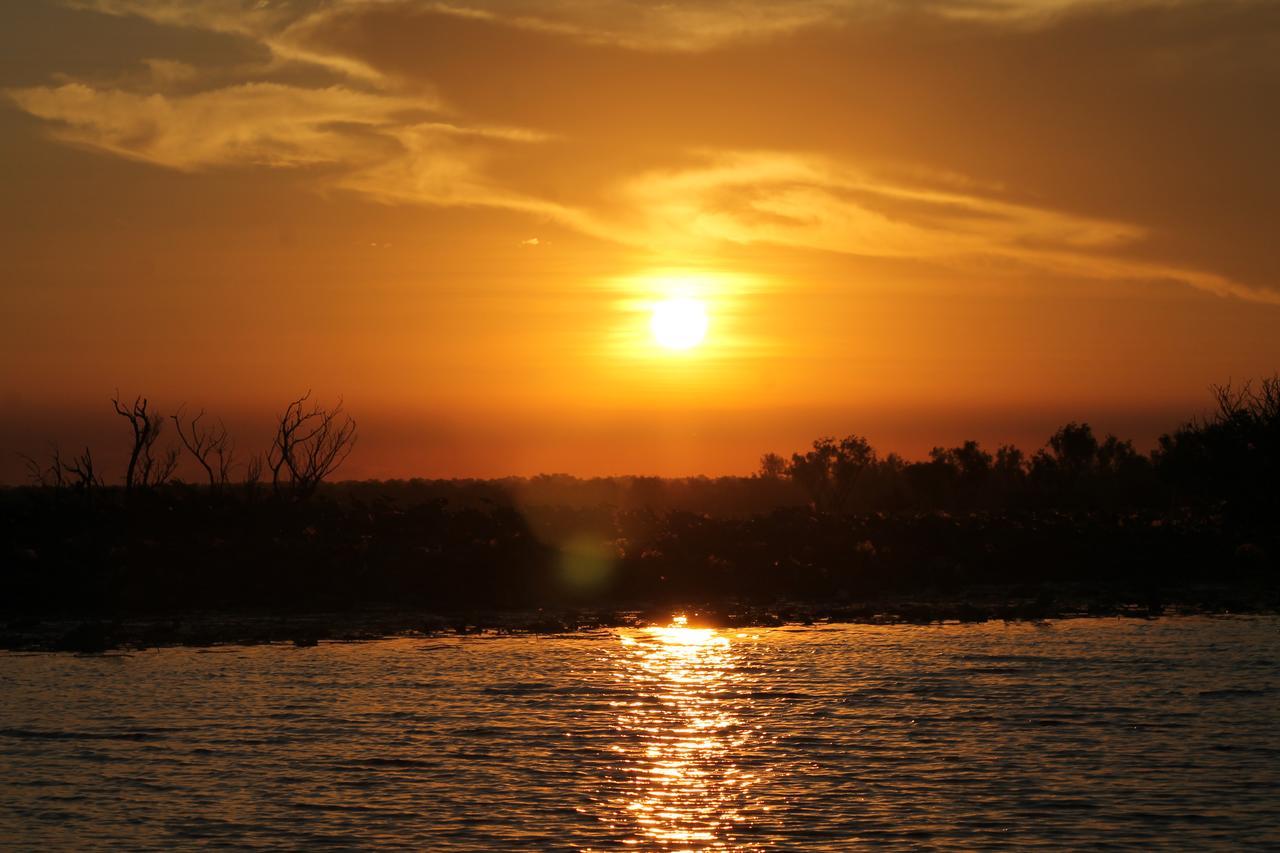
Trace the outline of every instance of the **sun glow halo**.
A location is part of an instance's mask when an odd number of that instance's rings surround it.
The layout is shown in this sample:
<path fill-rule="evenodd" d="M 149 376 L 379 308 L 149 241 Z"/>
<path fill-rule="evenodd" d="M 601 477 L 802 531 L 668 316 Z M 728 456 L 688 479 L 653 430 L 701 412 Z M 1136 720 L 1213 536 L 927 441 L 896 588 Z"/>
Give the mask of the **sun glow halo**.
<path fill-rule="evenodd" d="M 660 346 L 672 350 L 687 350 L 700 344 L 705 337 L 709 323 L 705 303 L 696 299 L 680 296 L 667 299 L 656 303 L 653 307 L 650 323 L 653 338 Z"/>

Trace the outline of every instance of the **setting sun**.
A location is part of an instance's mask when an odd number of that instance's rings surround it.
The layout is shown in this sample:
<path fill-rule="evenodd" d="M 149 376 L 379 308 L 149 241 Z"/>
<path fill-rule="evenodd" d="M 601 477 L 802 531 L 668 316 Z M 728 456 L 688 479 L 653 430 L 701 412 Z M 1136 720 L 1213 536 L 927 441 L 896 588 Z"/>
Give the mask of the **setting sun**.
<path fill-rule="evenodd" d="M 658 302 L 653 309 L 650 325 L 654 339 L 662 347 L 673 350 L 687 350 L 701 343 L 705 337 L 708 326 L 708 318 L 705 303 L 686 297 L 679 297 Z"/>

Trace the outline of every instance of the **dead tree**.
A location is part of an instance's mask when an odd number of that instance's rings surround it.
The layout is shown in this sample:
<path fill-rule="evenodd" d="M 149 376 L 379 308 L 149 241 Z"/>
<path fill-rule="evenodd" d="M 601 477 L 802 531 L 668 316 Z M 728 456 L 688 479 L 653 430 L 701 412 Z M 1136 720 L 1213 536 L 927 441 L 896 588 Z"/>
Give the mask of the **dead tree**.
<path fill-rule="evenodd" d="M 73 458 L 72 462 L 65 464 L 64 469 L 65 473 L 70 476 L 69 481 L 72 488 L 85 492 L 90 492 L 94 489 L 103 485 L 101 478 L 95 471 L 90 449 L 86 447 L 83 453 Z"/>
<path fill-rule="evenodd" d="M 262 457 L 255 452 L 244 465 L 244 492 L 248 497 L 252 498 L 257 496 L 257 488 L 262 481 Z"/>
<path fill-rule="evenodd" d="M 96 471 L 90 450 L 87 446 L 82 453 L 73 457 L 69 462 L 63 459 L 59 446 L 55 443 L 51 443 L 49 449 L 49 461 L 47 466 L 36 459 L 25 454 L 18 454 L 26 463 L 29 479 L 35 485 L 42 487 L 51 487 L 59 492 L 65 487 L 81 492 L 89 492 L 104 485 L 100 476 Z"/>
<path fill-rule="evenodd" d="M 66 485 L 65 476 L 66 468 L 61 458 L 60 449 L 57 443 L 49 443 L 49 461 L 47 466 L 35 458 L 23 453 L 18 454 L 25 464 L 29 481 L 35 486 L 59 489 Z"/>
<path fill-rule="evenodd" d="M 1227 425 L 1256 427 L 1280 425 L 1280 374 L 1264 378 L 1257 388 L 1248 380 L 1238 389 L 1231 384 L 1210 386 L 1218 407 L 1218 422 Z"/>
<path fill-rule="evenodd" d="M 216 426 L 200 424 L 206 413 L 203 409 L 191 419 L 185 428 L 183 423 L 184 411 L 181 407 L 178 412 L 171 416 L 182 444 L 206 472 L 211 490 L 217 490 L 228 483 L 230 470 L 234 460 L 234 444 L 230 441 L 227 429 L 220 420 Z"/>
<path fill-rule="evenodd" d="M 271 472 L 273 490 L 277 493 L 287 486 L 296 497 L 302 498 L 311 495 L 323 480 L 337 470 L 350 453 L 356 442 L 356 421 L 344 412 L 341 399 L 333 409 L 325 409 L 317 403 L 309 403 L 311 392 L 290 403 L 279 417 L 276 434 L 266 456 L 266 464 Z"/>
<path fill-rule="evenodd" d="M 263 467 L 263 461 L 261 455 L 255 454 L 251 456 L 246 464 L 245 483 L 249 485 L 255 485 L 261 480 Z"/>
<path fill-rule="evenodd" d="M 138 396 L 128 408 L 122 404 L 118 392 L 112 400 L 116 412 L 129 421 L 133 434 L 133 441 L 125 479 L 126 492 L 154 487 L 162 484 L 170 478 L 177 466 L 178 452 L 177 448 L 166 449 L 157 456 L 155 445 L 163 427 L 163 419 L 159 413 L 149 409 L 148 399 Z"/>

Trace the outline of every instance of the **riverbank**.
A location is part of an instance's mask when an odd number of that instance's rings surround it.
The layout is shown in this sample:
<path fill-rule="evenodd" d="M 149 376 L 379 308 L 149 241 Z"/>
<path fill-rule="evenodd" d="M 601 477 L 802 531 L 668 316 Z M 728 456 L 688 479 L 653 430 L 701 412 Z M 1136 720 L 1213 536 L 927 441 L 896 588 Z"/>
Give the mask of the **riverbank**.
<path fill-rule="evenodd" d="M 168 617 L 137 615 L 106 618 L 14 618 L 0 621 L 0 649 L 9 651 L 89 653 L 177 646 L 199 647 L 280 643 L 307 647 L 322 642 L 359 642 L 396 637 L 550 635 L 669 624 L 674 617 L 683 616 L 691 626 L 738 628 L 826 624 L 947 624 L 995 621 L 1030 622 L 1065 619 L 1125 617 L 1139 619 L 1186 616 L 1280 614 L 1280 589 L 1206 584 L 1138 593 L 1132 590 L 1070 587 L 1020 588 L 988 588 L 958 597 L 899 597 L 838 604 L 792 601 L 764 604 L 654 604 L 633 608 L 567 608 L 528 610 L 462 610 L 441 612 L 415 609 L 368 608 L 346 611 L 273 613 L 261 612 L 194 612 Z"/>

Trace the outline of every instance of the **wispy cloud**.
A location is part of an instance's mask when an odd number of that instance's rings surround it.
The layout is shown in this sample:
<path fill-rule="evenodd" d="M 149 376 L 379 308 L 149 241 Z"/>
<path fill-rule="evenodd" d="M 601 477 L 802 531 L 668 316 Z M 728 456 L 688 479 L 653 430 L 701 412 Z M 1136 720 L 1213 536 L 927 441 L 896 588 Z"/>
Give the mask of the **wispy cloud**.
<path fill-rule="evenodd" d="M 666 239 L 719 239 L 742 243 L 767 242 L 874 256 L 941 256 L 1002 250 L 1033 252 L 1037 247 L 1104 248 L 1131 240 L 1140 232 L 1133 226 L 1084 218 L 992 200 L 969 192 L 945 192 L 889 183 L 820 156 L 764 152 L 729 152 L 703 152 L 703 164 L 679 170 L 653 172 L 632 178 L 622 189 L 632 208 L 644 212 L 651 228 Z"/>
<path fill-rule="evenodd" d="M 916 12 L 932 13 L 954 18 L 1033 24 L 1075 7 L 1096 5 L 1096 0 L 791 0 L 782 4 L 773 0 L 696 0 L 680 3 L 655 3 L 642 0 L 350 0 L 64 0 L 71 5 L 108 14 L 137 16 L 159 23 L 236 34 L 259 39 L 280 58 L 324 65 L 366 79 L 378 79 L 379 73 L 368 64 L 308 45 L 308 34 L 326 21 L 363 12 L 392 10 L 407 14 L 433 13 L 485 21 L 565 36 L 581 41 L 647 51 L 704 51 L 737 41 L 766 39 L 821 25 Z"/>
<path fill-rule="evenodd" d="M 370 5 L 368 0 L 337 0 L 336 4 L 324 0 L 65 0 L 69 6 L 108 15 L 137 17 L 159 24 L 238 36 L 261 43 L 276 61 L 317 65 L 368 83 L 378 83 L 384 76 L 364 62 L 329 51 L 314 50 L 307 45 L 305 37 L 309 28 L 335 11 Z"/>
<path fill-rule="evenodd" d="M 1086 215 L 1029 192 L 1016 195 L 943 164 L 903 159 L 891 171 L 866 167 L 854 152 L 717 143 L 690 151 L 682 145 L 596 178 L 590 192 L 557 193 L 554 184 L 579 180 L 563 165 L 565 149 L 590 157 L 589 143 L 531 126 L 495 122 L 448 101 L 447 80 L 405 80 L 379 67 L 375 56 L 345 50 L 317 34 L 370 12 L 469 18 L 509 30 L 533 31 L 625 51 L 714 51 L 732 42 L 758 40 L 861 17 L 893 15 L 895 7 L 878 0 L 784 4 L 730 0 L 676 5 L 610 0 L 599 3 L 474 0 L 442 3 L 373 0 L 68 0 L 77 8 L 241 37 L 264 47 L 274 64 L 325 69 L 323 78 L 269 79 L 261 68 L 228 67 L 209 77 L 176 59 L 139 57 L 149 74 L 126 82 L 80 79 L 7 91 L 20 109 L 49 123 L 50 133 L 60 141 L 184 171 L 231 167 L 291 168 L 321 166 L 317 187 L 350 191 L 384 203 L 492 207 L 526 212 L 607 241 L 693 256 L 722 244 L 768 244 L 876 257 L 920 259 L 959 266 L 997 262 L 1083 276 L 1174 280 L 1217 293 L 1275 302 L 1274 292 L 1176 261 L 1136 260 L 1134 250 L 1151 237 L 1152 227 L 1124 216 Z M 1082 4 L 1073 0 L 919 1 L 911 9 L 939 18 L 1039 24 Z M 547 170 L 543 181 L 521 180 L 504 161 L 517 150 L 527 173 Z M 503 57 L 476 55 L 477 71 Z M 540 159 L 540 152 L 555 147 L 561 160 Z M 573 93 L 550 92 L 548 100 L 571 98 Z"/>
<path fill-rule="evenodd" d="M 442 13 L 487 20 L 529 29 L 559 34 L 590 43 L 609 44 L 637 50 L 658 51 L 698 51 L 712 49 L 733 41 L 766 39 L 830 21 L 860 4 L 827 0 L 797 0 L 785 3 L 726 0 L 686 3 L 653 3 L 640 0 L 604 0 L 600 2 L 538 2 L 534 0 L 474 0 L 467 2 L 434 4 L 434 9 Z"/>
<path fill-rule="evenodd" d="M 1165 264 L 1128 260 L 1116 252 L 1147 236 L 1140 226 L 1011 203 L 981 194 L 967 181 L 948 191 L 889 181 L 820 156 L 773 152 L 701 151 L 701 164 L 633 176 L 620 187 L 619 219 L 592 219 L 587 227 L 602 235 L 630 243 L 693 253 L 711 243 L 769 244 L 874 257 L 924 260 L 993 273 L 997 260 L 1016 268 L 1028 268 L 1081 277 L 1178 281 L 1217 294 L 1280 303 L 1280 296 L 1265 290 L 1245 287 L 1222 276 Z"/>
<path fill-rule="evenodd" d="M 100 89 L 78 82 L 52 87 L 35 87 L 10 91 L 10 98 L 28 113 L 54 123 L 53 135 L 60 140 L 179 170 L 192 170 L 216 166 L 253 165 L 288 167 L 322 164 L 350 164 L 367 160 L 386 144 L 380 137 L 399 112 L 425 107 L 418 101 L 336 87 L 313 89 L 269 83 L 249 83 L 183 96 L 138 93 L 116 89 Z"/>

